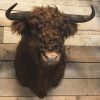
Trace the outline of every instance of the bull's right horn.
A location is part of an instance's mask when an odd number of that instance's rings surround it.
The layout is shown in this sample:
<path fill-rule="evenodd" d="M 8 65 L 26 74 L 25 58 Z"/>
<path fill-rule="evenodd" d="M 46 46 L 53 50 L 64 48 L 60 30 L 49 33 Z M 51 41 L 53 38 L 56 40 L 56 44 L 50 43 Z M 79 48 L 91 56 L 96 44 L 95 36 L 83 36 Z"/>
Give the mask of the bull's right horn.
<path fill-rule="evenodd" d="M 12 9 L 19 3 L 16 3 L 9 8 L 7 10 L 5 14 L 8 19 L 13 20 L 22 20 L 26 18 L 28 15 L 29 17 L 30 12 L 26 11 L 21 11 L 17 13 L 11 13 Z"/>

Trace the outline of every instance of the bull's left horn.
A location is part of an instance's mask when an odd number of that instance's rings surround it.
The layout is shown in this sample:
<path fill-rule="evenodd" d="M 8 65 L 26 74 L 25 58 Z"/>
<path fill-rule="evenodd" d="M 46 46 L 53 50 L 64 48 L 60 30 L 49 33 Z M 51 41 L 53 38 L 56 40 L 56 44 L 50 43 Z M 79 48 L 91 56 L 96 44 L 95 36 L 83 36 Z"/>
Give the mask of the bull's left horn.
<path fill-rule="evenodd" d="M 92 13 L 89 15 L 76 15 L 66 14 L 66 22 L 73 23 L 81 23 L 89 21 L 94 18 L 95 14 L 95 11 L 93 6 L 91 4 Z"/>
<path fill-rule="evenodd" d="M 5 14 L 8 19 L 13 20 L 22 20 L 26 18 L 30 13 L 31 12 L 25 11 L 21 11 L 17 13 L 11 13 L 12 9 L 19 3 L 16 3 L 9 8 L 7 10 Z"/>

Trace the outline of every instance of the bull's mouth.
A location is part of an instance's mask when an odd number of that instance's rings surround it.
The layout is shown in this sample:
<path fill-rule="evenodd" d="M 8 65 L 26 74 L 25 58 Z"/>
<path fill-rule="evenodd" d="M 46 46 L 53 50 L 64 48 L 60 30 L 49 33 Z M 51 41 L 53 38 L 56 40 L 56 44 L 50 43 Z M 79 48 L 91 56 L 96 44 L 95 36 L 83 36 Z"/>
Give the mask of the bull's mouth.
<path fill-rule="evenodd" d="M 47 53 L 42 53 L 41 56 L 42 56 L 42 60 L 45 64 L 50 65 L 54 65 L 58 63 L 59 63 L 60 59 L 60 54 L 55 52 L 45 52 Z"/>

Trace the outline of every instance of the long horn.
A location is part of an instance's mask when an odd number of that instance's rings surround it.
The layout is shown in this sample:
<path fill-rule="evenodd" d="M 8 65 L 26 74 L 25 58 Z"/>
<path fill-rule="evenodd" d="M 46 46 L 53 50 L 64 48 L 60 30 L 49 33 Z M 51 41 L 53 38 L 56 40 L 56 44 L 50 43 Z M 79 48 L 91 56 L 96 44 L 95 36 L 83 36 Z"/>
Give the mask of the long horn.
<path fill-rule="evenodd" d="M 95 14 L 95 11 L 92 5 L 91 4 L 92 13 L 89 15 L 76 15 L 66 14 L 67 19 L 66 17 L 67 21 L 65 22 L 74 23 L 81 23 L 89 21 L 94 18 Z"/>
<path fill-rule="evenodd" d="M 27 11 L 23 11 L 16 13 L 11 13 L 12 9 L 19 3 L 16 3 L 9 8 L 7 10 L 5 14 L 8 19 L 13 20 L 22 20 L 26 18 L 26 17 L 31 13 Z"/>

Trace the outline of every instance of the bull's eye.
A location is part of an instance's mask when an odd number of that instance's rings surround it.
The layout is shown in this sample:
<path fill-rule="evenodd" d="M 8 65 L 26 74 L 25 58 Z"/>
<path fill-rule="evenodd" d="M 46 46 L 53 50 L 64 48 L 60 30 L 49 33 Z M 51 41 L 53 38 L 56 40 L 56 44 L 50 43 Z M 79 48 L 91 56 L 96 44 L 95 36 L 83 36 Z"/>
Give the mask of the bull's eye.
<path fill-rule="evenodd" d="M 56 44 L 53 46 L 56 48 L 58 48 L 58 45 Z"/>
<path fill-rule="evenodd" d="M 39 47 L 40 51 L 44 51 L 45 49 L 45 45 L 41 42 L 40 44 L 39 42 Z"/>

